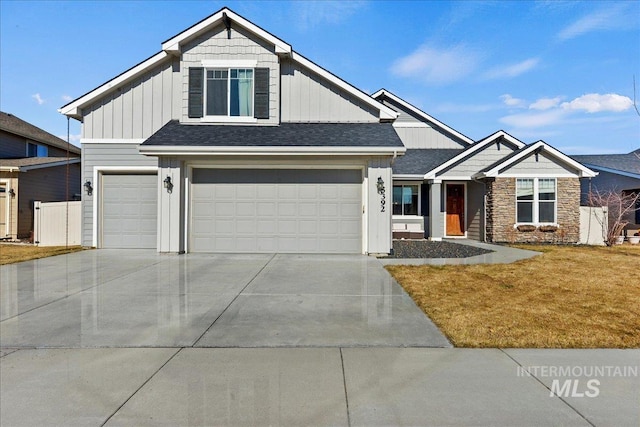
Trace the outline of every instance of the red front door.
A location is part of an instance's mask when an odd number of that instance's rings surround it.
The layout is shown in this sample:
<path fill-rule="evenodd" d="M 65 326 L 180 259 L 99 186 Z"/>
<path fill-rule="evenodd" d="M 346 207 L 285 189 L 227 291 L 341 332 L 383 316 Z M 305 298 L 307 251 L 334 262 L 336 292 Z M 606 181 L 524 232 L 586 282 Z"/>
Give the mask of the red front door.
<path fill-rule="evenodd" d="M 446 184 L 446 236 L 464 236 L 465 232 L 464 218 L 465 208 L 464 203 L 465 199 L 464 195 L 465 187 L 463 184 Z"/>

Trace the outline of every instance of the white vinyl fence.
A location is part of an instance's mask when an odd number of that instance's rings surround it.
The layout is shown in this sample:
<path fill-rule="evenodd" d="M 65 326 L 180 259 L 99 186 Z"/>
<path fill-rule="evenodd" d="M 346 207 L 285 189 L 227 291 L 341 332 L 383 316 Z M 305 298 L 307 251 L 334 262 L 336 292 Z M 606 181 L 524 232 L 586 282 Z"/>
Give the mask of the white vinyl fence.
<path fill-rule="evenodd" d="M 606 207 L 594 207 L 580 206 L 580 244 L 595 245 L 605 245 L 608 226 L 608 215 Z"/>
<path fill-rule="evenodd" d="M 44 202 L 34 201 L 34 243 L 39 246 L 75 246 L 81 244 L 81 201 L 65 202 Z"/>

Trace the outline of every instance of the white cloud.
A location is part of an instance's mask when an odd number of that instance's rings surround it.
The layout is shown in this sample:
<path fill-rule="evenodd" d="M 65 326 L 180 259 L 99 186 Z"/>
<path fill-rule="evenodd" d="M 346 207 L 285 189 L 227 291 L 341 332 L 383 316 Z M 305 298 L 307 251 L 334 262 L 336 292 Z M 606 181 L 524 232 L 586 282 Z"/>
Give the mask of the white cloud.
<path fill-rule="evenodd" d="M 516 98 L 509 94 L 504 94 L 500 96 L 500 98 L 504 104 L 510 107 L 523 107 L 525 103 L 526 102 L 522 99 Z"/>
<path fill-rule="evenodd" d="M 40 93 L 36 93 L 31 96 L 37 103 L 38 105 L 42 105 L 47 101 L 41 97 Z"/>
<path fill-rule="evenodd" d="M 632 108 L 633 104 L 632 100 L 628 97 L 616 94 L 599 94 L 594 93 L 581 96 L 569 102 L 562 103 L 561 106 L 564 110 L 571 111 L 585 111 L 589 113 L 602 112 L 621 112 Z"/>
<path fill-rule="evenodd" d="M 62 95 L 61 98 L 64 102 L 69 102 L 73 100 L 74 99 L 70 96 L 65 94 L 66 95 Z"/>
<path fill-rule="evenodd" d="M 557 36 L 562 40 L 566 40 L 574 38 L 593 31 L 614 30 L 624 29 L 635 25 L 632 18 L 636 12 L 630 11 L 628 6 L 631 2 L 624 4 L 619 4 L 615 5 L 609 4 L 604 8 L 586 15 L 563 29 Z"/>
<path fill-rule="evenodd" d="M 392 73 L 401 77 L 415 77 L 432 84 L 445 84 L 454 82 L 463 78 L 475 70 L 478 64 L 480 59 L 477 53 L 463 45 L 458 45 L 450 48 L 440 49 L 427 45 L 422 45 L 412 53 L 395 61 L 391 68 Z"/>
<path fill-rule="evenodd" d="M 493 68 L 485 73 L 484 76 L 485 79 L 490 79 L 511 78 L 516 77 L 529 71 L 536 67 L 540 62 L 539 58 L 530 58 L 523 61 L 514 64 L 508 65 L 498 66 Z"/>
<path fill-rule="evenodd" d="M 500 118 L 499 121 L 510 126 L 517 128 L 536 128 L 554 125 L 560 122 L 564 117 L 566 113 L 560 109 L 556 109 L 540 113 L 532 113 L 530 112 L 510 115 Z"/>
<path fill-rule="evenodd" d="M 553 98 L 541 98 L 537 100 L 533 103 L 529 105 L 529 109 L 540 110 L 547 110 L 558 106 L 564 97 L 557 96 Z"/>
<path fill-rule="evenodd" d="M 302 31 L 327 23 L 332 24 L 343 22 L 357 11 L 366 5 L 366 1 L 299 1 L 293 3 L 293 8 L 294 24 Z"/>

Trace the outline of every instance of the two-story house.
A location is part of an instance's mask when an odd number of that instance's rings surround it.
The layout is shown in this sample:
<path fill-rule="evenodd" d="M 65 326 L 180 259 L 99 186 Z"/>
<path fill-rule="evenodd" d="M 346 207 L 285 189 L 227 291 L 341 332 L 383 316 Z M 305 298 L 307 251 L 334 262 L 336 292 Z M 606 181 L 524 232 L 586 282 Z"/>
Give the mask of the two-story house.
<path fill-rule="evenodd" d="M 80 149 L 49 133 L 11 114 L 0 112 L 0 239 L 18 239 L 29 238 L 33 229 L 33 202 L 37 200 L 45 202 L 72 200 L 80 196 Z"/>
<path fill-rule="evenodd" d="M 61 108 L 59 112 L 82 122 L 83 182 L 89 184 L 83 198 L 83 245 L 105 248 L 154 248 L 161 252 L 389 253 L 392 246 L 392 229 L 411 238 L 465 237 L 491 241 L 528 240 L 527 230 L 545 226 L 572 241 L 577 241 L 580 178 L 594 173 L 541 141 L 528 145 L 501 131 L 477 143 L 383 89 L 371 97 L 293 50 L 289 44 L 224 7 L 219 11 L 162 43 L 161 51 Z"/>

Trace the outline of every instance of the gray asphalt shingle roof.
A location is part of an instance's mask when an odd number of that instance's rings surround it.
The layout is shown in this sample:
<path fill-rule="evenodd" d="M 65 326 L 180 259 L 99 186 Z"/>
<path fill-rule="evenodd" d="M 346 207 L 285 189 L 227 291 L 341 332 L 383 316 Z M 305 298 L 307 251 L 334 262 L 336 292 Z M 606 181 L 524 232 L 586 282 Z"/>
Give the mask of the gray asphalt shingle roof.
<path fill-rule="evenodd" d="M 640 148 L 627 154 L 599 155 L 577 155 L 571 156 L 573 159 L 588 166 L 595 167 L 595 168 L 600 167 L 617 170 L 630 173 L 640 174 Z"/>
<path fill-rule="evenodd" d="M 423 175 L 443 163 L 461 153 L 465 149 L 408 149 L 404 155 L 397 158 L 394 163 L 392 168 L 394 174 L 419 175 Z"/>
<path fill-rule="evenodd" d="M 402 142 L 390 123 L 283 123 L 277 126 L 237 125 L 203 125 L 181 124 L 177 121 L 171 121 L 146 140 L 142 145 L 148 146 L 292 146 L 367 147 L 403 147 Z"/>

